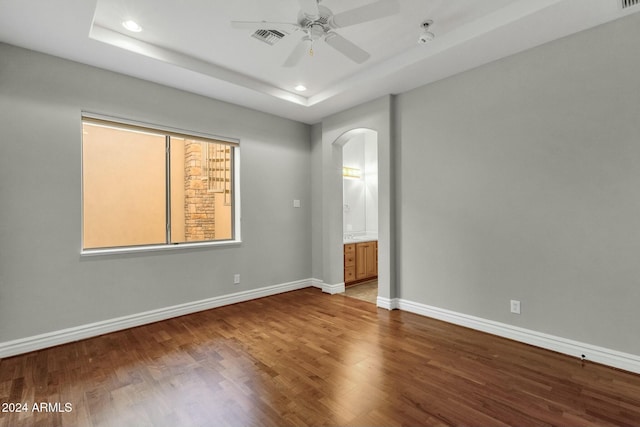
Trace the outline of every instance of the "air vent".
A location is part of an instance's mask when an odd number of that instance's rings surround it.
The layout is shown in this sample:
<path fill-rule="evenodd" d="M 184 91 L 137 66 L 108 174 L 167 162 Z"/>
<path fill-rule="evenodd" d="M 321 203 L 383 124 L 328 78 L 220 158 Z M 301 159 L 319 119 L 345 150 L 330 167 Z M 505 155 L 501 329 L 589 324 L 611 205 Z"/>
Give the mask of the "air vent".
<path fill-rule="evenodd" d="M 274 30 L 269 30 L 259 29 L 251 36 L 270 45 L 273 45 L 283 38 L 286 34 L 280 31 Z"/>
<path fill-rule="evenodd" d="M 630 7 L 636 6 L 640 4 L 640 0 L 620 0 L 621 6 L 623 10 Z"/>

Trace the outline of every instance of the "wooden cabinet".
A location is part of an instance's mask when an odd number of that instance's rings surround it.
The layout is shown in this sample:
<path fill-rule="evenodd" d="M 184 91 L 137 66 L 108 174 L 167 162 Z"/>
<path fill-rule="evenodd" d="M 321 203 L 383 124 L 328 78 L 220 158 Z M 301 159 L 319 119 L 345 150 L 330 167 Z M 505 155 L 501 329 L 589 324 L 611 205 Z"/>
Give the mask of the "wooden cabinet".
<path fill-rule="evenodd" d="M 352 282 L 356 280 L 356 244 L 345 244 L 344 247 L 344 279 L 345 283 Z"/>
<path fill-rule="evenodd" d="M 354 243 L 344 245 L 344 276 L 345 284 L 349 284 L 361 281 L 373 279 L 377 277 L 377 241 L 370 241 L 366 242 Z"/>

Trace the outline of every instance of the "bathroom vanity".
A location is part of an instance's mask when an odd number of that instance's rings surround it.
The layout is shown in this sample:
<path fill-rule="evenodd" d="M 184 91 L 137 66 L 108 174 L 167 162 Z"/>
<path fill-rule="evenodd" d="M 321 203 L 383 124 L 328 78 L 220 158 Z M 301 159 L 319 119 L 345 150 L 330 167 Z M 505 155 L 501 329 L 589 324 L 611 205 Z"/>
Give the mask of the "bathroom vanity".
<path fill-rule="evenodd" d="M 344 243 L 344 277 L 345 285 L 349 285 L 368 280 L 377 278 L 378 264 L 378 255 L 377 240 L 371 240 L 367 241 L 363 241 Z"/>

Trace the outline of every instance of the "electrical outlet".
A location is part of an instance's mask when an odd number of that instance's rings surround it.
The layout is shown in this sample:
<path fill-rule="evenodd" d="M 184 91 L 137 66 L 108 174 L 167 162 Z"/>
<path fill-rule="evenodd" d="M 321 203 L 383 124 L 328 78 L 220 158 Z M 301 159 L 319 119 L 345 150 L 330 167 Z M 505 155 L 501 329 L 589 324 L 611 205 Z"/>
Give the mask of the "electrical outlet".
<path fill-rule="evenodd" d="M 235 274 L 234 277 L 234 284 L 239 284 L 240 282 L 240 274 Z"/>
<path fill-rule="evenodd" d="M 517 300 L 511 300 L 510 303 L 510 309 L 511 313 L 520 314 L 521 314 L 521 302 Z"/>

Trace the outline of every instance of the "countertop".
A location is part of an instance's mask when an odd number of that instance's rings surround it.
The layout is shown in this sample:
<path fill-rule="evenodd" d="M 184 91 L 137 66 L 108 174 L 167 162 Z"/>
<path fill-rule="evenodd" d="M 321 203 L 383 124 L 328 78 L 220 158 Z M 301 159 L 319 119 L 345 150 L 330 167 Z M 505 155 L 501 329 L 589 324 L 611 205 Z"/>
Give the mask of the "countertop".
<path fill-rule="evenodd" d="M 379 236 L 375 235 L 369 234 L 367 235 L 349 235 L 344 237 L 343 240 L 343 244 L 359 243 L 364 242 L 377 241 Z"/>

